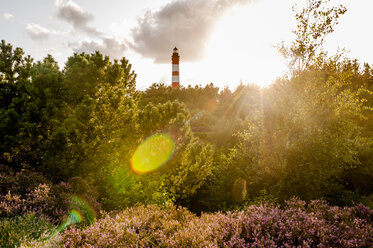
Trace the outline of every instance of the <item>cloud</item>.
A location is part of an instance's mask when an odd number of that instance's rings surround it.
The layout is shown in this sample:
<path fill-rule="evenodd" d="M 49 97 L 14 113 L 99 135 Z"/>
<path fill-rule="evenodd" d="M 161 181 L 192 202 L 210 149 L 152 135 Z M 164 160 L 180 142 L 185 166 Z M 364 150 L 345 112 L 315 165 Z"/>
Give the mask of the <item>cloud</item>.
<path fill-rule="evenodd" d="M 3 16 L 4 19 L 8 20 L 14 17 L 12 14 L 8 13 L 4 13 Z"/>
<path fill-rule="evenodd" d="M 40 40 L 48 38 L 50 31 L 46 28 L 34 23 L 29 23 L 28 25 L 27 23 L 26 30 L 27 32 L 31 38 L 36 40 Z"/>
<path fill-rule="evenodd" d="M 212 31 L 217 20 L 230 8 L 238 4 L 246 4 L 251 0 L 215 0 L 211 1 L 199 0 L 177 0 L 166 5 L 158 11 L 147 11 L 144 16 L 138 19 L 138 26 L 132 29 L 132 35 L 133 41 L 132 48 L 144 57 L 153 58 L 155 63 L 168 63 L 170 60 L 170 51 L 176 45 L 182 53 L 182 57 L 183 61 L 195 61 L 202 57 L 206 43 Z"/>
<path fill-rule="evenodd" d="M 93 15 L 82 9 L 79 5 L 72 1 L 56 0 L 55 5 L 57 8 L 57 17 L 71 24 L 74 28 L 76 30 L 82 31 L 93 36 L 100 36 L 103 34 L 96 29 L 96 28 L 89 26 L 89 22 L 93 21 L 94 19 Z"/>
<path fill-rule="evenodd" d="M 124 53 L 127 49 L 127 45 L 121 42 L 120 42 L 113 38 L 104 38 L 103 37 L 102 42 L 92 41 L 82 41 L 79 45 L 78 47 L 73 48 L 74 52 L 80 53 L 82 52 L 89 53 L 93 53 L 96 51 L 100 51 L 103 55 L 107 55 L 108 56 L 112 59 L 119 59 L 123 57 Z"/>
<path fill-rule="evenodd" d="M 79 5 L 72 1 L 60 0 L 56 0 L 55 5 L 57 8 L 57 17 L 71 24 L 75 30 L 81 31 L 95 38 L 93 40 L 70 43 L 69 45 L 73 50 L 75 52 L 79 53 L 83 52 L 88 53 L 94 53 L 95 51 L 99 51 L 103 54 L 108 56 L 111 58 L 118 59 L 123 57 L 124 53 L 127 49 L 127 44 L 119 41 L 112 37 L 109 37 L 95 28 L 89 25 L 94 19 L 93 15 L 82 9 Z"/>

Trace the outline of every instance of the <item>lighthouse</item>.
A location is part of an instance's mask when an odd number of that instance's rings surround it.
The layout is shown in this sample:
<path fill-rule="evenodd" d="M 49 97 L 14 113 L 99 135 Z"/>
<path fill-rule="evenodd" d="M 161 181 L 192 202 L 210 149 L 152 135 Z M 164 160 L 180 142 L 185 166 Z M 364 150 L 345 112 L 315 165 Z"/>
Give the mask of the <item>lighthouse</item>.
<path fill-rule="evenodd" d="M 179 88 L 180 84 L 179 71 L 179 58 L 180 58 L 178 53 L 178 49 L 176 47 L 173 49 L 172 60 L 172 88 Z"/>

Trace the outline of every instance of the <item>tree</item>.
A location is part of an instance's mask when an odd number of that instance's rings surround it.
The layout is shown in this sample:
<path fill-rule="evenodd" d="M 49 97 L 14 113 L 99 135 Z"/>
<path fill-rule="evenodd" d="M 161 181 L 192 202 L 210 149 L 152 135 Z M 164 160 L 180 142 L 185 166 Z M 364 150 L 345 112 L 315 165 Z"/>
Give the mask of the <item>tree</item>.
<path fill-rule="evenodd" d="M 89 178 L 91 182 L 99 178 L 112 170 L 111 165 L 116 163 L 122 142 L 132 138 L 135 128 L 135 119 L 138 97 L 135 87 L 135 81 L 136 75 L 131 70 L 131 66 L 125 58 L 119 61 L 110 62 L 109 57 L 104 57 L 97 51 L 95 54 L 76 54 L 68 59 L 63 74 L 63 81 L 67 94 L 64 114 L 52 131 L 50 137 L 44 144 L 45 157 L 43 161 L 43 171 L 57 180 L 83 174 L 85 178 Z"/>
<path fill-rule="evenodd" d="M 328 0 L 307 0 L 306 5 L 300 12 L 296 13 L 297 29 L 293 31 L 296 36 L 295 40 L 290 46 L 280 45 L 280 50 L 289 62 L 290 78 L 280 79 L 269 88 L 262 91 L 261 104 L 261 111 L 257 112 L 256 118 L 251 118 L 245 131 L 240 132 L 240 141 L 228 154 L 226 162 L 228 167 L 241 173 L 240 176 L 247 180 L 249 198 L 254 199 L 262 188 L 283 200 L 295 195 L 307 200 L 323 197 L 331 200 L 335 204 L 347 204 L 352 200 L 356 200 L 354 192 L 349 191 L 343 178 L 346 171 L 358 167 L 361 163 L 359 154 L 362 149 L 369 146 L 369 140 L 362 132 L 362 124 L 366 117 L 366 101 L 363 96 L 367 91 L 362 82 L 358 64 L 356 60 L 341 60 L 341 53 L 331 58 L 321 50 L 325 37 L 332 32 L 339 19 L 346 11 L 344 6 L 328 7 Z"/>
<path fill-rule="evenodd" d="M 58 115 L 58 111 L 61 106 L 61 79 L 59 70 L 56 62 L 50 55 L 41 62 L 35 63 L 29 56 L 25 57 L 21 48 L 17 48 L 13 50 L 11 45 L 2 41 L 0 61 L 2 76 L 1 87 L 1 107 L 0 111 L 1 121 L 0 123 L 2 135 L 1 136 L 0 161 L 18 170 L 22 168 L 36 168 L 41 165 L 42 153 L 42 143 L 48 137 L 52 123 L 54 122 Z"/>
<path fill-rule="evenodd" d="M 293 32 L 295 35 L 295 39 L 292 44 L 287 46 L 283 43 L 277 47 L 288 62 L 291 73 L 295 74 L 313 65 L 318 60 L 323 58 L 326 54 L 322 49 L 326 36 L 334 31 L 334 27 L 338 24 L 340 18 L 347 10 L 343 5 L 333 6 L 328 6 L 328 3 L 332 0 L 306 0 L 306 6 L 299 12 L 295 14 L 295 16 L 297 23 L 297 28 Z M 295 4 L 293 7 L 293 11 L 297 11 Z"/>
<path fill-rule="evenodd" d="M 121 208 L 142 203 L 147 204 L 162 204 L 175 201 L 179 203 L 193 195 L 196 191 L 205 182 L 207 177 L 211 174 L 213 150 L 211 146 L 202 143 L 199 139 L 194 137 L 190 129 L 188 122 L 190 115 L 189 111 L 184 104 L 177 101 L 169 101 L 164 103 L 149 103 L 138 110 L 135 123 L 137 127 L 133 143 L 124 143 L 117 163 L 114 170 L 108 174 L 110 178 L 104 186 L 106 191 L 104 203 L 109 209 Z M 130 171 L 130 165 L 131 158 L 135 151 L 145 140 L 160 134 L 167 134 L 172 141 L 174 147 L 170 157 L 161 166 L 143 174 L 138 174 L 134 170 Z"/>

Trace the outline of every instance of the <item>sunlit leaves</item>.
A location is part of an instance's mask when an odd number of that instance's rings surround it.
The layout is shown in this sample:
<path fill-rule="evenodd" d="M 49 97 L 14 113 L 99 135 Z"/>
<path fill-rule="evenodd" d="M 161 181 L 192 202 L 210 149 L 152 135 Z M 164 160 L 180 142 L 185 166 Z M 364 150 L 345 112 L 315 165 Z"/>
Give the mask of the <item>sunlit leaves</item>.
<path fill-rule="evenodd" d="M 279 50 L 288 61 L 289 68 L 292 73 L 297 73 L 309 67 L 315 63 L 317 59 L 326 55 L 322 48 L 327 35 L 333 32 L 335 27 L 338 23 L 340 18 L 347 10 L 343 5 L 331 6 L 329 4 L 331 0 L 306 0 L 306 5 L 301 10 L 297 10 L 297 5 L 294 5 L 293 9 L 296 13 L 295 18 L 297 22 L 297 28 L 292 31 L 295 35 L 295 39 L 292 44 L 287 46 L 283 43 L 277 47 Z"/>

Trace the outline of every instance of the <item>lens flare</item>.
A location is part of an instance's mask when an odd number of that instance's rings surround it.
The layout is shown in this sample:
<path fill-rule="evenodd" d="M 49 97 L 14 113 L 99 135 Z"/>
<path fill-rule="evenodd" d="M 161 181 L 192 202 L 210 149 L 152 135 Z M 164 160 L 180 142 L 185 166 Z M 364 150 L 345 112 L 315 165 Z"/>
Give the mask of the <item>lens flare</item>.
<path fill-rule="evenodd" d="M 156 170 L 168 161 L 173 153 L 174 149 L 174 143 L 171 137 L 167 134 L 155 134 L 147 139 L 142 143 L 138 147 L 133 155 L 131 159 L 131 166 L 132 170 L 140 174 L 144 174 Z"/>
<path fill-rule="evenodd" d="M 83 219 L 87 224 L 91 224 L 95 222 L 95 218 L 96 216 L 94 211 L 90 205 L 80 197 L 75 195 L 72 195 L 71 197 L 71 201 L 73 209 L 77 209 L 83 218 Z M 81 221 L 80 219 L 79 223 Z"/>
<path fill-rule="evenodd" d="M 61 232 L 68 226 L 73 224 L 80 223 L 82 220 L 82 215 L 76 210 L 72 210 L 69 215 L 65 222 L 60 225 L 57 229 L 57 232 Z"/>
<path fill-rule="evenodd" d="M 189 124 L 193 121 L 197 119 L 203 115 L 204 113 L 205 112 L 201 111 L 199 112 L 185 122 L 185 126 L 187 124 Z"/>
<path fill-rule="evenodd" d="M 74 210 L 73 210 L 70 212 L 69 219 L 71 219 L 71 222 L 72 224 L 79 223 L 82 221 L 82 216 L 78 211 Z"/>
<path fill-rule="evenodd" d="M 84 200 L 78 196 L 74 195 L 72 195 L 70 199 L 71 199 L 71 206 L 73 209 L 69 214 L 65 222 L 60 225 L 57 229 L 57 232 L 60 232 L 64 230 L 67 226 L 79 223 L 83 221 L 84 220 L 87 224 L 91 224 L 94 223 L 95 219 L 95 213 L 93 209 Z"/>

